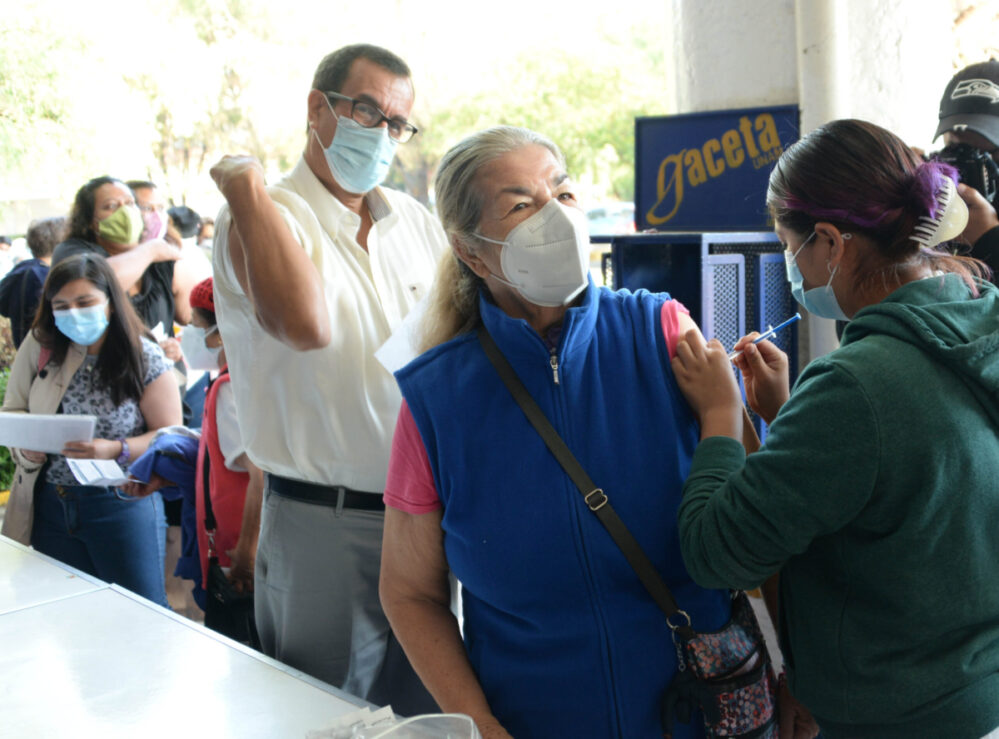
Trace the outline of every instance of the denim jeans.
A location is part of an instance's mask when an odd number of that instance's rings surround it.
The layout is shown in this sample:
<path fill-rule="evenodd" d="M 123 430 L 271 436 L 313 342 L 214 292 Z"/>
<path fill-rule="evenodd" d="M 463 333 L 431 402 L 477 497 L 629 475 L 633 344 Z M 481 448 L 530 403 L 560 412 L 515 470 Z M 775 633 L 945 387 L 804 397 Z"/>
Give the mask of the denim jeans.
<path fill-rule="evenodd" d="M 164 574 L 166 525 L 161 497 L 158 492 L 144 498 L 130 498 L 115 488 L 88 486 L 67 486 L 44 483 L 36 489 L 31 544 L 38 551 L 107 582 L 115 583 L 160 605 L 167 606 Z"/>

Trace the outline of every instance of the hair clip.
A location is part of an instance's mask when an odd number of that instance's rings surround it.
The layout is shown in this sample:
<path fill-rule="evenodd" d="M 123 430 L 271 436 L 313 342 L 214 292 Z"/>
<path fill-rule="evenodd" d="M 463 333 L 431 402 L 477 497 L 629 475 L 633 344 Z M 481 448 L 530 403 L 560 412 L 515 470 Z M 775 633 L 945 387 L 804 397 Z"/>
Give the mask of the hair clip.
<path fill-rule="evenodd" d="M 955 238 L 961 234 L 967 225 L 969 215 L 967 206 L 958 193 L 955 183 L 947 176 L 937 194 L 937 206 L 935 215 L 921 217 L 910 238 L 922 247 L 929 248 Z"/>

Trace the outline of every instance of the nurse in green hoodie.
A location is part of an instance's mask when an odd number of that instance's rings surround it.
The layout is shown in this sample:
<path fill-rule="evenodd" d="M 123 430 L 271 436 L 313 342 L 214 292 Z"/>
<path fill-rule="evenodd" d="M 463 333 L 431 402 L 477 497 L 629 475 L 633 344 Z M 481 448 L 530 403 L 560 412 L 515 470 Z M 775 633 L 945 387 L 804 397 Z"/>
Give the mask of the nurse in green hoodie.
<path fill-rule="evenodd" d="M 741 400 L 725 347 L 690 333 L 680 344 L 673 372 L 701 422 L 701 435 L 679 514 L 682 552 L 689 572 L 702 587 L 752 588 L 780 572 L 779 631 L 790 690 L 814 715 L 826 737 L 978 739 L 999 728 L 999 292 L 983 278 L 983 265 L 939 245 L 962 232 L 969 194 L 946 164 L 924 162 L 893 134 L 865 121 L 841 120 L 822 126 L 786 150 L 771 174 L 767 202 L 785 251 L 792 293 L 813 315 L 850 320 L 838 349 L 810 363 L 789 394 L 786 357 L 770 342 L 752 344 L 753 334 L 736 344 L 748 402 L 770 425 L 765 445 L 747 458 L 741 444 Z"/>

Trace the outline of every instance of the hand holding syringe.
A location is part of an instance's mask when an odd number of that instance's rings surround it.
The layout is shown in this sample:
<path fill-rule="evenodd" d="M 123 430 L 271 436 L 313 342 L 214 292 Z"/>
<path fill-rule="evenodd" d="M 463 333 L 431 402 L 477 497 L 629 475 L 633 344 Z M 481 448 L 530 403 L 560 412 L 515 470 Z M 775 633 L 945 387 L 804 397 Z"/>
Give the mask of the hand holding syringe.
<path fill-rule="evenodd" d="M 777 331 L 789 326 L 801 318 L 800 313 L 795 313 L 794 315 L 776 326 L 768 325 L 768 329 L 751 342 L 755 344 L 770 338 L 775 335 Z M 730 361 L 735 359 L 743 353 L 743 349 L 729 353 L 728 358 Z"/>
<path fill-rule="evenodd" d="M 776 327 L 770 327 L 763 333 L 754 339 L 742 338 L 735 346 L 743 348 L 729 353 L 728 358 L 738 369 L 742 376 L 746 400 L 751 409 L 767 422 L 771 423 L 781 407 L 787 400 L 789 395 L 788 374 L 788 357 L 777 347 L 769 343 L 764 351 L 757 346 L 760 342 L 771 337 L 778 331 L 800 319 L 800 314 L 796 314 Z"/>

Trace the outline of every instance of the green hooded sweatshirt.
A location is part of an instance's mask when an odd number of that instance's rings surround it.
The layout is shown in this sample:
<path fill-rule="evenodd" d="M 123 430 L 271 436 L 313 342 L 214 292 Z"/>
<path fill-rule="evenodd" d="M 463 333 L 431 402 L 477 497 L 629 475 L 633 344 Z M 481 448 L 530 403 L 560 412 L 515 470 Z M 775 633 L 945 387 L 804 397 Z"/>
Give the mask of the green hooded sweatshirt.
<path fill-rule="evenodd" d="M 906 284 L 880 303 L 860 310 L 848 326 L 839 349 L 810 363 L 771 426 L 764 447 L 747 458 L 736 440 L 718 436 L 704 440 L 697 449 L 678 515 L 684 561 L 695 581 L 706 587 L 752 588 L 780 570 L 780 637 L 792 693 L 814 713 L 826 737 L 977 739 L 999 725 L 999 290 L 981 283 L 977 299 L 957 275 L 943 275 Z"/>

